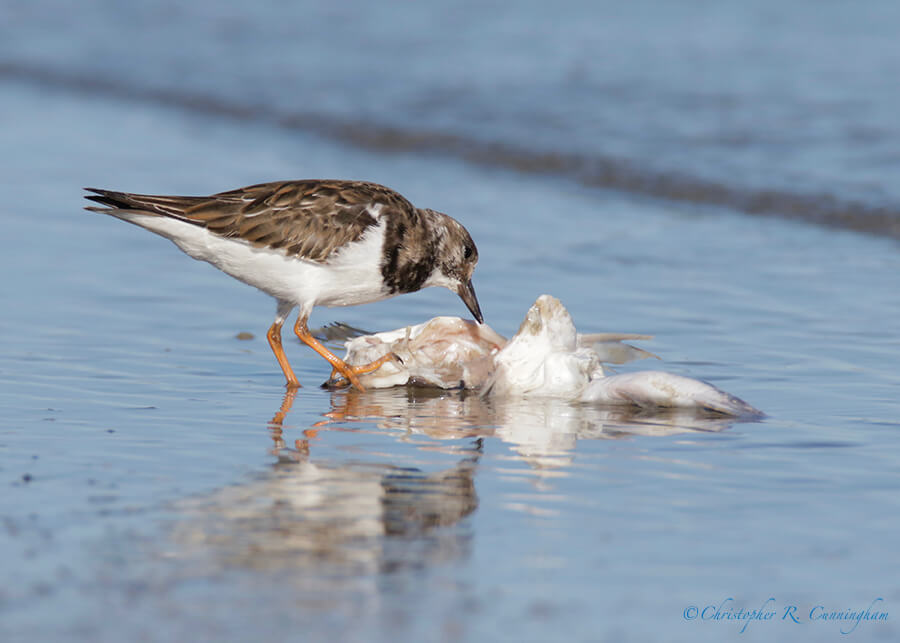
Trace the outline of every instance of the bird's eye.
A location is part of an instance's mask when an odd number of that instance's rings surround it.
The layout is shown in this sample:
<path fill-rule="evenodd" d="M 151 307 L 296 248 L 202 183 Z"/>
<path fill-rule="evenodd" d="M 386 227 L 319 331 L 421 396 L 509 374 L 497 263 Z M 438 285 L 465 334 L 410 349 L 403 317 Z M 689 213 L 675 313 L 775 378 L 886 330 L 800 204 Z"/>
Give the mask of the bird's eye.
<path fill-rule="evenodd" d="M 464 251 L 464 255 L 465 259 L 469 260 L 472 256 L 474 251 L 472 247 L 468 245 L 466 245 Z"/>

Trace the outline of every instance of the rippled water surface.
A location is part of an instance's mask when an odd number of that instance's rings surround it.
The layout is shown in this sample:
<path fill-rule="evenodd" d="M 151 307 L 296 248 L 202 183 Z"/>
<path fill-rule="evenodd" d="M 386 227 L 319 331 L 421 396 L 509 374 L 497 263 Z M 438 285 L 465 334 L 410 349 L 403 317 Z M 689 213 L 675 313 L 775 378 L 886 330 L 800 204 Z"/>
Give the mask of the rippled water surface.
<path fill-rule="evenodd" d="M 863 610 L 879 599 L 887 621 L 859 623 L 850 635 L 864 641 L 897 639 L 900 454 L 900 261 L 895 240 L 898 90 L 895 5 L 721 3 L 572 5 L 548 15 L 542 6 L 347 6 L 329 11 L 307 7 L 88 3 L 10 2 L 0 28 L 0 130 L 4 280 L 0 280 L 0 640 L 555 640 L 601 641 L 839 640 L 852 621 L 809 620 L 810 609 Z M 767 419 L 749 423 L 533 401 L 498 402 L 455 391 L 325 392 L 328 366 L 294 341 L 286 348 L 304 388 L 289 397 L 263 335 L 274 314 L 274 302 L 142 230 L 80 209 L 83 185 L 151 192 L 207 193 L 265 180 L 324 176 L 364 178 L 393 186 L 419 205 L 451 213 L 469 228 L 481 252 L 475 283 L 488 323 L 510 336 L 539 293 L 560 297 L 581 331 L 654 334 L 643 346 L 663 359 L 651 366 L 711 381 L 767 412 Z M 466 311 L 455 295 L 435 289 L 372 305 L 314 312 L 314 326 L 337 320 L 372 331 Z M 777 618 L 748 623 L 692 617 L 689 608 L 720 604 L 774 609 Z M 781 618 L 794 605 L 803 623 Z"/>

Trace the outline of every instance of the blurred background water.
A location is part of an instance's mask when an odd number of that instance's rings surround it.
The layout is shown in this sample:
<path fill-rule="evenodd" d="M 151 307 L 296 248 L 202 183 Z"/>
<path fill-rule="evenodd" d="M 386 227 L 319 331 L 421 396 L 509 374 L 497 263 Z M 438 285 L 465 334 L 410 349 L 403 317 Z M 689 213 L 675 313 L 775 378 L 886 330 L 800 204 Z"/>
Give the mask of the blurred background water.
<path fill-rule="evenodd" d="M 781 621 L 785 606 L 864 609 L 880 596 L 888 613 L 900 602 L 898 539 L 900 332 L 900 191 L 899 9 L 895 3 L 723 2 L 375 4 L 88 2 L 6 1 L 0 22 L 0 218 L 5 230 L 0 328 L 0 637 L 4 640 L 412 640 L 712 640 L 838 640 L 843 623 Z M 582 332 L 648 332 L 663 369 L 709 380 L 769 413 L 763 422 L 734 424 L 541 403 L 495 404 L 457 393 L 322 391 L 327 365 L 294 343 L 287 350 L 305 388 L 289 399 L 263 335 L 275 309 L 270 299 L 181 254 L 174 246 L 144 231 L 80 210 L 83 185 L 155 193 L 205 194 L 265 180 L 312 177 L 362 178 L 390 185 L 419 205 L 451 213 L 470 229 L 482 255 L 475 282 L 488 323 L 510 336 L 535 298 L 545 291 L 562 299 Z M 315 311 L 313 325 L 338 320 L 373 331 L 466 311 L 453 294 L 435 289 L 368 306 Z M 685 619 L 685 608 L 723 602 L 754 609 L 774 597 L 778 619 L 748 625 Z M 860 640 L 897 638 L 896 618 L 854 630 Z"/>

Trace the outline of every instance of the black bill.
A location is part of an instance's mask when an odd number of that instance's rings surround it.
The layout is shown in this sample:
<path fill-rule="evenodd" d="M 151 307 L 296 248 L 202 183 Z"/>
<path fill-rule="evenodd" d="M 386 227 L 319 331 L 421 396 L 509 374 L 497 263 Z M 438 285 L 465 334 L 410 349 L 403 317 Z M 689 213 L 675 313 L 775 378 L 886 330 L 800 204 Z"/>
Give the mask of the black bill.
<path fill-rule="evenodd" d="M 476 320 L 480 323 L 484 323 L 484 321 L 471 279 L 458 287 L 457 292 Z"/>

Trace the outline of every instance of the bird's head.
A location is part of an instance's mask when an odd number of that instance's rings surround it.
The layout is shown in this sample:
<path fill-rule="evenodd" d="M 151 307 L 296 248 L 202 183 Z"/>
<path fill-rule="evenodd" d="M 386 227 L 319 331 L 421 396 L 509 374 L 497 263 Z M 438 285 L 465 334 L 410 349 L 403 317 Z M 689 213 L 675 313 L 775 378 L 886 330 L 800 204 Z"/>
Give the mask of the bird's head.
<path fill-rule="evenodd" d="M 430 210 L 426 210 L 427 216 L 435 222 L 437 232 L 436 265 L 427 282 L 427 286 L 442 286 L 458 294 L 478 322 L 483 323 L 483 316 L 472 283 L 472 276 L 478 261 L 478 253 L 477 248 L 468 231 L 458 222 L 449 216 Z"/>

